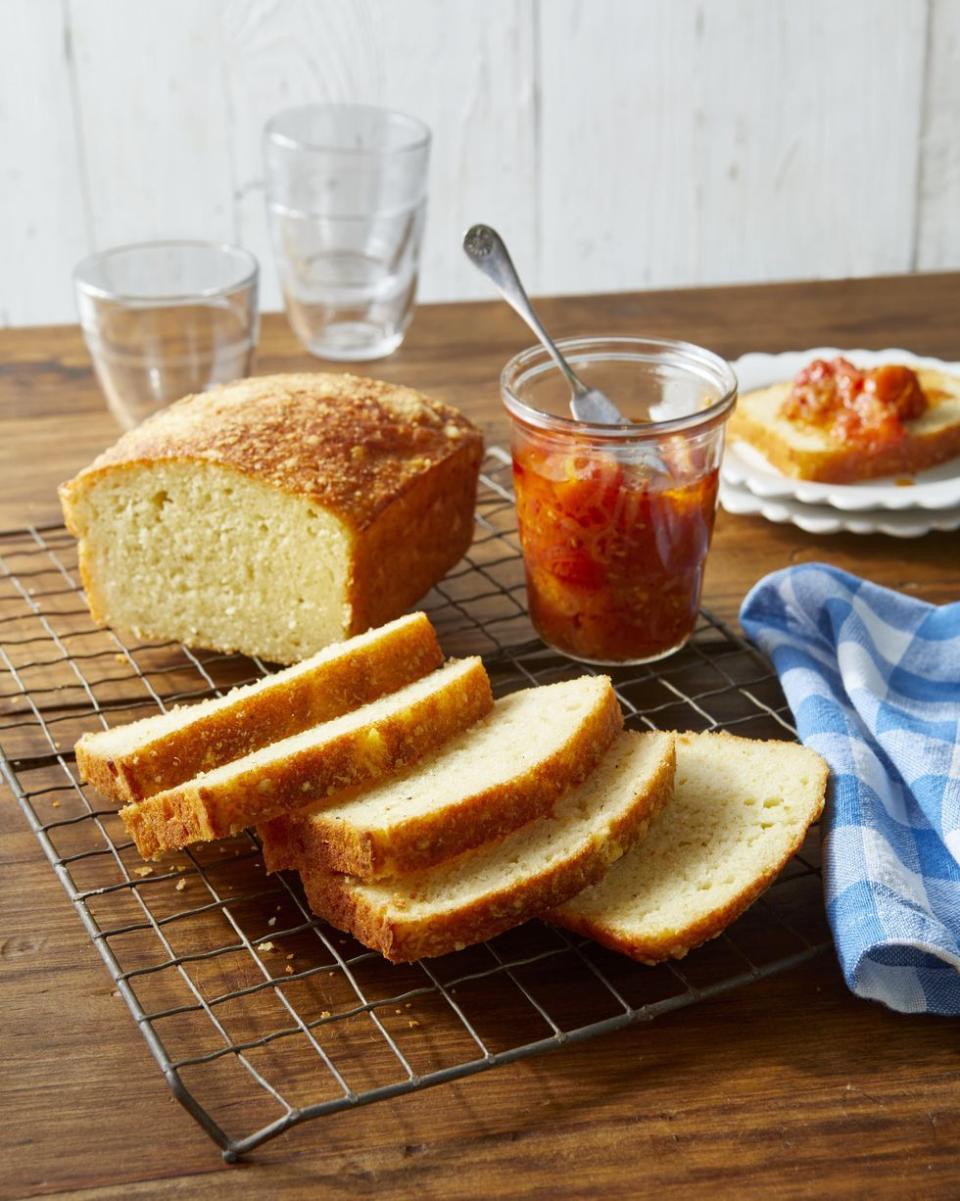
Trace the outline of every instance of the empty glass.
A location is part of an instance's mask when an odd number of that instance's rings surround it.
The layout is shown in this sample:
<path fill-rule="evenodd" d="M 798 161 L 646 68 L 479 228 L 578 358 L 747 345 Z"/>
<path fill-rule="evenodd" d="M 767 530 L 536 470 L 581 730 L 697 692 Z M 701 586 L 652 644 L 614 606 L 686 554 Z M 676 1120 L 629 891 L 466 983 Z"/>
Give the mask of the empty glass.
<path fill-rule="evenodd" d="M 431 133 L 421 121 L 397 112 L 360 105 L 317 105 L 284 110 L 267 124 L 264 135 L 265 173 L 269 217 L 277 265 L 289 320 L 300 341 L 315 355 L 335 360 L 358 361 L 384 357 L 400 345 L 412 316 L 426 206 L 426 181 Z"/>
<path fill-rule="evenodd" d="M 97 253 L 81 261 L 73 273 L 83 333 L 110 410 L 124 428 L 131 428 L 150 414 L 182 396 L 248 375 L 257 338 L 257 260 L 247 251 L 225 244 L 196 241 L 166 241 L 124 246 Z"/>

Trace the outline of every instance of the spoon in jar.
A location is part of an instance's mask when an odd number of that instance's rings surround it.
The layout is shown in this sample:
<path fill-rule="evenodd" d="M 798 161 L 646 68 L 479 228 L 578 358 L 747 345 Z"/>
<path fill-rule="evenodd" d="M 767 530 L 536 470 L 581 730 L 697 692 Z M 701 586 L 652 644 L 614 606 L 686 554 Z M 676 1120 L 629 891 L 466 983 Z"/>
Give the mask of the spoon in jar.
<path fill-rule="evenodd" d="M 494 228 L 477 223 L 468 229 L 463 240 L 463 249 L 475 266 L 492 281 L 504 298 L 532 330 L 566 379 L 571 389 L 570 410 L 575 419 L 588 424 L 628 426 L 632 424 L 600 389 L 587 387 L 575 373 L 548 334 L 534 311 L 504 242 Z M 669 466 L 652 444 L 632 448 L 630 458 L 634 463 L 668 476 L 672 474 Z"/>
<path fill-rule="evenodd" d="M 467 256 L 494 284 L 504 298 L 532 330 L 566 379 L 571 389 L 570 410 L 576 420 L 594 424 L 626 425 L 630 423 L 611 400 L 599 389 L 589 388 L 576 375 L 542 325 L 531 304 L 503 240 L 493 228 L 483 224 L 476 224 L 468 229 L 463 240 L 463 248 Z"/>

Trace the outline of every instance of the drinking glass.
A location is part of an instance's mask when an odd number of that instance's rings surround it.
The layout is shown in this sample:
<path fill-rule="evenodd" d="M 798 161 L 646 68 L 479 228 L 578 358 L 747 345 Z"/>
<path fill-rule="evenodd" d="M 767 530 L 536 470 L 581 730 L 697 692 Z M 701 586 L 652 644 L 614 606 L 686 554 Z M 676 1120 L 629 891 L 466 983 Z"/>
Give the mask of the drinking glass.
<path fill-rule="evenodd" d="M 546 643 L 573 658 L 596 664 L 646 663 L 670 655 L 682 647 L 695 629 L 706 559 L 714 523 L 725 424 L 737 397 L 737 380 L 728 364 L 711 352 L 687 343 L 624 337 L 565 339 L 557 344 L 584 384 L 605 391 L 629 421 L 623 425 L 598 425 L 576 421 L 569 416 L 569 385 L 542 346 L 526 350 L 508 362 L 501 376 L 502 396 L 511 418 L 514 482 L 531 620 Z"/>
<path fill-rule="evenodd" d="M 81 324 L 94 367 L 111 412 L 124 428 L 132 428 L 150 414 L 182 396 L 248 375 L 257 338 L 258 315 L 257 304 L 258 266 L 255 258 L 243 249 L 225 244 L 188 241 L 162 241 L 117 247 L 87 257 L 76 267 L 74 277 Z"/>
<path fill-rule="evenodd" d="M 412 317 L 425 215 L 430 132 L 421 121 L 401 113 L 360 105 L 314 105 L 285 110 L 270 120 L 264 131 L 265 173 L 269 219 L 286 310 L 295 334 L 312 354 L 333 360 L 360 361 L 383 357 L 399 347 Z"/>

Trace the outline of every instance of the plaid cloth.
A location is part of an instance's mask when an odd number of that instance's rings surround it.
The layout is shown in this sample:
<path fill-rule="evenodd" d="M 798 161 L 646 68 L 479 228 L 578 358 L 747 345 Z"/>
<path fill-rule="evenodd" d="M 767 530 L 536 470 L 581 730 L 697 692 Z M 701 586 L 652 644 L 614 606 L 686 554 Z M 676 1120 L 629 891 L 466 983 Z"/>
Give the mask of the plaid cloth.
<path fill-rule="evenodd" d="M 744 599 L 740 620 L 749 637 L 773 659 L 803 742 L 825 757 L 832 770 L 832 788 L 825 816 L 824 871 L 827 911 L 843 973 L 851 991 L 900 1011 L 960 1015 L 960 603 L 937 607 L 883 588 L 826 565 L 814 563 L 778 571 L 761 580 Z"/>

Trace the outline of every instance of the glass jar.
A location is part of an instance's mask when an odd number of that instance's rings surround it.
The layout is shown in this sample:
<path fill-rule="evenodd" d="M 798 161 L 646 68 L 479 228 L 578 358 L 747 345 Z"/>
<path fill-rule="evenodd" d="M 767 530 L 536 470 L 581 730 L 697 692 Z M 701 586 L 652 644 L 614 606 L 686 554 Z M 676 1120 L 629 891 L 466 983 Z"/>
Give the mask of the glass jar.
<path fill-rule="evenodd" d="M 706 558 L 713 530 L 725 423 L 736 401 L 737 381 L 729 365 L 713 353 L 688 343 L 627 337 L 570 338 L 557 344 L 583 382 L 608 394 L 629 422 L 614 426 L 580 423 L 569 415 L 569 387 L 543 347 L 530 348 L 511 359 L 501 375 L 502 396 L 512 421 L 512 454 L 520 540 L 523 548 L 530 616 L 538 633 L 549 646 L 581 661 L 604 665 L 653 662 L 683 647 L 695 628 Z"/>

